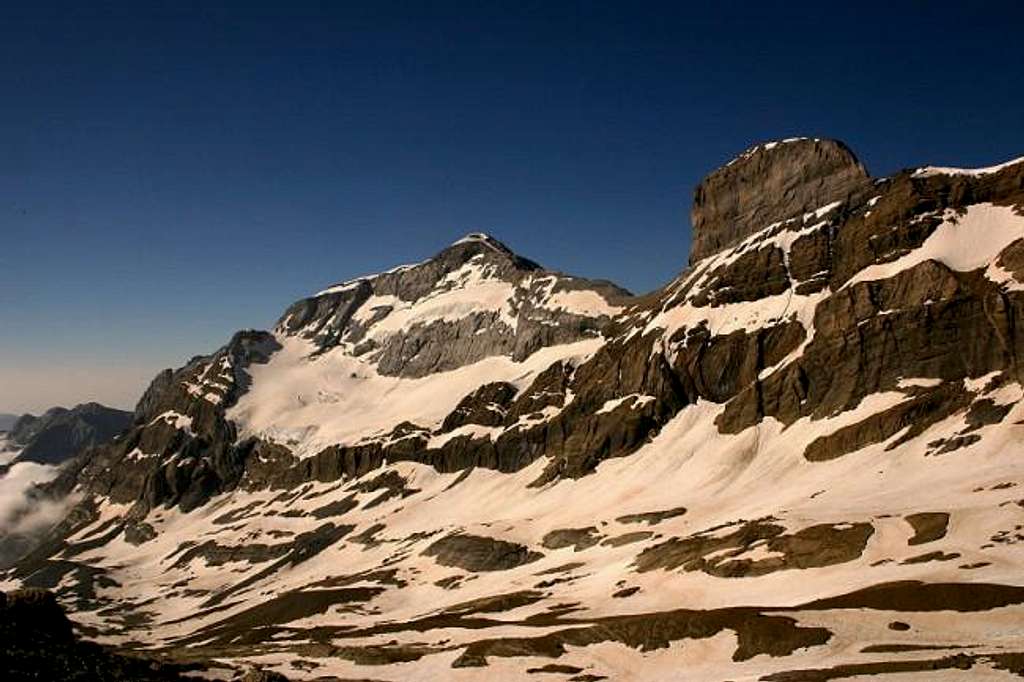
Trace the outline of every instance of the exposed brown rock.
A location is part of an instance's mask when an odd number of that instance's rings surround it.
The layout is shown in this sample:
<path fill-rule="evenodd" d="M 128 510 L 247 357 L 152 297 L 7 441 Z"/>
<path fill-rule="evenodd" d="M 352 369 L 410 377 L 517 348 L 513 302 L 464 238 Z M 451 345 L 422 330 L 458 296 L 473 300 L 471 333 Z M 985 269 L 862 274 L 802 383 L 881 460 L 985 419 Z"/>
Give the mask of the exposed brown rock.
<path fill-rule="evenodd" d="M 947 553 L 940 551 L 935 551 L 908 558 L 901 562 L 901 565 L 909 565 L 925 563 L 933 561 L 948 561 L 961 557 L 960 553 Z"/>
<path fill-rule="evenodd" d="M 516 592 L 494 595 L 456 604 L 445 609 L 443 613 L 451 615 L 461 615 L 510 611 L 514 609 L 536 603 L 544 598 L 544 594 L 540 592 L 531 590 L 524 590 Z"/>
<path fill-rule="evenodd" d="M 583 669 L 578 667 L 558 664 L 549 664 L 534 668 L 529 668 L 525 671 L 529 674 L 543 673 L 562 674 L 572 675 L 583 671 Z"/>
<path fill-rule="evenodd" d="M 573 547 L 575 551 L 580 551 L 598 544 L 602 538 L 596 527 L 589 527 L 576 529 L 557 529 L 549 532 L 542 538 L 542 545 L 548 549 L 558 549 L 566 547 Z"/>
<path fill-rule="evenodd" d="M 631 514 L 624 515 L 616 518 L 617 522 L 626 524 L 637 523 L 645 523 L 649 525 L 655 525 L 667 519 L 682 516 L 688 510 L 684 507 L 678 507 L 672 509 Z"/>
<path fill-rule="evenodd" d="M 282 593 L 195 632 L 185 639 L 183 643 L 198 642 L 213 638 L 224 642 L 245 643 L 252 644 L 267 640 L 280 630 L 279 625 L 325 612 L 329 609 L 354 608 L 369 601 L 385 590 L 381 587 L 352 587 L 332 589 L 300 590 Z"/>
<path fill-rule="evenodd" d="M 979 612 L 1016 604 L 1024 603 L 1024 587 L 987 583 L 926 583 L 918 581 L 899 581 L 879 584 L 840 596 L 816 600 L 802 605 L 798 609 L 815 610 L 848 609 L 869 609 L 910 612 L 927 612 L 948 610 L 962 612 Z"/>
<path fill-rule="evenodd" d="M 636 532 L 626 533 L 621 535 L 607 538 L 600 543 L 604 546 L 618 547 L 642 541 L 653 537 L 654 533 L 650 531 L 638 531 Z"/>
<path fill-rule="evenodd" d="M 788 535 L 782 526 L 763 520 L 741 523 L 734 532 L 723 535 L 714 535 L 706 531 L 684 538 L 672 538 L 644 550 L 636 559 L 637 571 L 642 572 L 660 569 L 669 570 L 680 568 L 687 571 L 699 570 L 718 577 L 738 577 L 762 575 L 780 570 L 820 567 L 852 561 L 861 555 L 873 531 L 871 523 L 847 524 L 818 524 Z M 762 544 L 769 553 L 779 555 L 754 560 L 741 556 L 758 544 Z"/>
<path fill-rule="evenodd" d="M 282 674 L 277 672 L 257 669 L 253 669 L 248 671 L 240 678 L 240 682 L 288 682 L 288 678 Z"/>
<path fill-rule="evenodd" d="M 968 393 L 954 382 L 996 371 L 1017 372 L 1017 345 L 1024 342 L 1016 321 L 1024 310 L 1024 298 L 999 293 L 995 285 L 975 273 L 955 273 L 937 262 L 926 261 L 887 280 L 856 283 L 820 303 L 815 314 L 815 335 L 800 359 L 760 381 L 753 381 L 731 400 L 718 423 L 725 432 L 738 432 L 770 414 L 787 424 L 803 416 L 821 418 L 855 407 L 865 395 L 894 388 L 903 376 L 935 377 L 953 383 L 923 401 L 941 400 L 953 410 L 970 402 Z M 931 419 L 940 415 L 944 410 L 921 404 L 918 413 Z M 890 413 L 887 431 L 901 419 L 901 409 L 915 409 L 915 403 Z"/>
<path fill-rule="evenodd" d="M 720 609 L 707 611 L 690 611 L 686 610 L 601 618 L 588 625 L 558 630 L 542 636 L 482 640 L 471 642 L 452 667 L 478 667 L 487 665 L 487 658 L 492 656 L 505 657 L 533 656 L 557 658 L 565 654 L 567 646 L 579 647 L 606 642 L 619 642 L 627 646 L 642 650 L 665 648 L 673 641 L 708 638 L 727 628 L 737 633 L 737 646 L 732 660 L 745 661 L 757 655 L 786 656 L 798 648 L 821 645 L 830 639 L 831 633 L 824 628 L 799 626 L 793 618 L 763 614 L 754 609 Z"/>
<path fill-rule="evenodd" d="M 975 431 L 985 426 L 1000 423 L 1013 408 L 1013 403 L 999 405 L 989 398 L 982 398 L 973 403 L 965 416 L 968 427 L 961 433 L 967 433 Z"/>
<path fill-rule="evenodd" d="M 978 659 L 964 654 L 956 654 L 938 659 L 916 660 L 894 660 L 840 665 L 830 668 L 796 670 L 772 673 L 760 678 L 763 682 L 827 682 L 831 680 L 867 676 L 880 676 L 888 674 L 927 672 L 946 670 L 970 670 Z"/>
<path fill-rule="evenodd" d="M 460 401 L 456 408 L 444 420 L 441 431 L 446 432 L 467 424 L 476 424 L 486 426 L 499 426 L 505 422 L 508 407 L 516 396 L 517 390 L 514 385 L 504 382 L 496 382 L 483 385 Z"/>
<path fill-rule="evenodd" d="M 959 384 L 948 384 L 923 393 L 885 410 L 872 414 L 861 421 L 841 428 L 832 433 L 818 438 L 810 443 L 803 454 L 810 461 L 824 461 L 836 458 L 871 444 L 881 443 L 907 429 L 901 438 L 888 445 L 886 449 L 891 449 L 923 432 L 931 425 L 938 422 L 964 407 L 970 402 L 971 397 Z"/>
<path fill-rule="evenodd" d="M 342 516 L 356 507 L 358 504 L 353 494 L 346 497 L 319 507 L 311 511 L 310 515 L 318 519 L 322 519 Z"/>
<path fill-rule="evenodd" d="M 745 301 L 754 301 L 781 293 L 790 288 L 789 274 L 785 264 L 785 256 L 781 249 L 771 246 L 767 246 L 760 249 L 748 251 L 726 267 L 715 271 L 707 285 L 694 297 L 693 304 L 697 306 L 717 306 Z"/>
<path fill-rule="evenodd" d="M 496 539 L 462 533 L 456 533 L 437 540 L 423 551 L 423 555 L 432 557 L 441 565 L 460 568 L 472 572 L 495 571 L 506 570 L 541 559 L 543 555 L 524 546 Z"/>
<path fill-rule="evenodd" d="M 946 536 L 950 514 L 945 512 L 922 512 L 908 515 L 904 518 L 914 530 L 914 536 L 908 540 L 908 545 L 916 545 L 930 543 Z"/>
<path fill-rule="evenodd" d="M 537 572 L 535 575 L 539 576 L 546 575 L 570 572 L 578 568 L 585 566 L 585 563 L 581 562 L 570 562 L 565 564 L 554 567 Z"/>
<path fill-rule="evenodd" d="M 846 146 L 838 141 L 803 139 L 790 142 L 774 143 L 770 149 L 765 144 L 750 149 L 730 164 L 710 174 L 696 188 L 691 216 L 693 238 L 690 259 L 691 264 L 766 228 L 772 223 L 799 216 L 838 200 L 846 200 L 850 195 L 862 190 L 869 182 L 866 170 Z"/>

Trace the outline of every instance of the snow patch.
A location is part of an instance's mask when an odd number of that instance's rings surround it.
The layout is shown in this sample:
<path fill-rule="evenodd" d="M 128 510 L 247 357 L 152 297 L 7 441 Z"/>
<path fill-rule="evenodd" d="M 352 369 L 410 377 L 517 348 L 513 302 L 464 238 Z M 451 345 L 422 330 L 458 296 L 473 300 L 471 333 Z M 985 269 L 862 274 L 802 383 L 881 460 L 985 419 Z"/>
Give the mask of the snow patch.
<path fill-rule="evenodd" d="M 1007 168 L 1024 162 L 1024 156 L 993 166 L 973 169 L 965 168 L 930 166 L 919 168 L 913 173 L 913 177 L 930 177 L 938 175 L 955 175 L 977 177 L 983 176 L 998 172 Z"/>
<path fill-rule="evenodd" d="M 174 410 L 169 410 L 155 417 L 148 425 L 152 425 L 159 421 L 163 421 L 177 429 L 185 431 L 190 435 L 194 435 L 192 428 L 192 424 L 193 420 L 191 416 L 184 415 Z"/>
<path fill-rule="evenodd" d="M 565 290 L 553 294 L 545 301 L 545 307 L 556 310 L 562 310 L 588 317 L 613 316 L 620 312 L 623 308 L 619 306 L 610 305 L 605 298 L 595 291 L 587 289 Z"/>
<path fill-rule="evenodd" d="M 251 366 L 252 386 L 226 414 L 239 425 L 240 438 L 256 435 L 293 447 L 299 456 L 309 456 L 329 445 L 354 443 L 363 439 L 384 436 L 398 423 L 408 421 L 434 430 L 465 396 L 485 383 L 505 380 L 521 389 L 530 384 L 537 374 L 558 360 L 579 362 L 594 353 L 603 344 L 600 338 L 541 349 L 520 363 L 503 356 L 493 356 L 467 366 L 414 379 L 379 375 L 372 364 L 349 355 L 340 349 L 314 356 L 315 347 L 308 341 L 289 336 L 280 340 L 284 346 L 265 364 Z"/>
<path fill-rule="evenodd" d="M 612 412 L 620 405 L 628 401 L 630 402 L 629 409 L 636 409 L 656 399 L 653 396 L 634 393 L 621 397 L 607 400 L 595 414 L 600 414 Z"/>
<path fill-rule="evenodd" d="M 900 378 L 896 386 L 901 389 L 905 389 L 917 387 L 927 388 L 937 386 L 941 384 L 942 380 L 938 378 L 928 377 L 917 377 L 913 378 Z"/>
<path fill-rule="evenodd" d="M 1012 242 L 1024 236 L 1024 217 L 1016 213 L 1012 207 L 984 203 L 968 206 L 964 215 L 960 216 L 955 211 L 947 210 L 943 221 L 919 248 L 891 262 L 872 265 L 860 271 L 845 284 L 844 288 L 860 282 L 888 279 L 927 260 L 932 260 L 942 263 L 953 270 L 964 272 L 986 267 L 1004 249 Z"/>

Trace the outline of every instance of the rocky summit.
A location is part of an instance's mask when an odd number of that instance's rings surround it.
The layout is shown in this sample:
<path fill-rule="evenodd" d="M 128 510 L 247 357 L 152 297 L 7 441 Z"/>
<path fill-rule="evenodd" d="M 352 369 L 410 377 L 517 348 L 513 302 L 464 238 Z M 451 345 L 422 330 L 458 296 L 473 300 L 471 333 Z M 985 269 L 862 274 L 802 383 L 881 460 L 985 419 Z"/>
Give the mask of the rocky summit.
<path fill-rule="evenodd" d="M 485 234 L 471 234 L 421 263 L 342 282 L 294 303 L 271 331 L 240 331 L 223 348 L 155 377 L 125 434 L 66 463 L 47 493 L 70 504 L 65 520 L 3 576 L 5 589 L 51 589 L 80 635 L 106 647 L 104 655 L 160 661 L 153 673 L 261 679 L 424 680 L 686 680 L 1020 679 L 1024 670 L 1024 326 L 1024 159 L 980 169 L 923 167 L 876 179 L 843 143 L 798 138 L 758 144 L 707 177 L 695 191 L 690 265 L 662 289 L 638 298 L 613 285 L 547 270 Z"/>

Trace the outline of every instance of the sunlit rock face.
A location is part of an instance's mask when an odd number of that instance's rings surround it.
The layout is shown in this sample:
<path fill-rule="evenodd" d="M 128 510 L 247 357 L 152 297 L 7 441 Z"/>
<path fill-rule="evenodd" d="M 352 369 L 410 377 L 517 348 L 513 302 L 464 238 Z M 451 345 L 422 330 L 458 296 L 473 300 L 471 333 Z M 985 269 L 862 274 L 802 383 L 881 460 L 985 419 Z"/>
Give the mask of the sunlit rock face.
<path fill-rule="evenodd" d="M 845 201 L 870 187 L 870 179 L 865 168 L 845 145 L 835 140 L 802 138 L 793 138 L 756 145 L 725 166 L 708 175 L 696 188 L 691 213 L 693 235 L 690 259 L 691 264 L 736 243 L 773 223 L 795 217 L 837 201 Z"/>
<path fill-rule="evenodd" d="M 409 680 L 664 679 L 825 680 L 867 675 L 948 679 L 1013 679 L 1024 668 L 1024 482 L 1022 478 L 1024 259 L 1024 161 L 981 169 L 922 168 L 874 179 L 841 142 L 801 138 L 757 145 L 706 178 L 695 193 L 693 249 L 686 269 L 659 291 L 635 299 L 616 287 L 545 270 L 486 235 L 472 234 L 421 263 L 343 282 L 291 305 L 272 332 L 242 331 L 223 348 L 159 376 L 138 407 L 132 431 L 67 469 L 49 489 L 82 496 L 53 535 L 7 574 L 10 584 L 53 589 L 79 624 L 105 643 L 239 666 L 257 665 L 296 678 Z"/>

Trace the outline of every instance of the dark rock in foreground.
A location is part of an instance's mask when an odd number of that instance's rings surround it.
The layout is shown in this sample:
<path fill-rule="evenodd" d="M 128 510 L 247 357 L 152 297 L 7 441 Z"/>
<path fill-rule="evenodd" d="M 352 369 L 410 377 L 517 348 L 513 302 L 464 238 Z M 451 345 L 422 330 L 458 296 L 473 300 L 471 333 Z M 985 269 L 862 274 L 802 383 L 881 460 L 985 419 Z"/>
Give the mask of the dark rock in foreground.
<path fill-rule="evenodd" d="M 0 668 L 3 672 L 3 679 L 9 682 L 24 680 L 55 681 L 136 681 L 140 682 L 180 680 L 183 667 L 140 658 L 114 654 L 98 644 L 80 641 L 74 634 L 71 623 L 51 592 L 45 590 L 29 589 L 7 593 L 0 593 L 0 639 L 3 643 L 0 653 Z"/>

